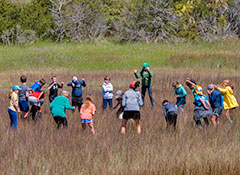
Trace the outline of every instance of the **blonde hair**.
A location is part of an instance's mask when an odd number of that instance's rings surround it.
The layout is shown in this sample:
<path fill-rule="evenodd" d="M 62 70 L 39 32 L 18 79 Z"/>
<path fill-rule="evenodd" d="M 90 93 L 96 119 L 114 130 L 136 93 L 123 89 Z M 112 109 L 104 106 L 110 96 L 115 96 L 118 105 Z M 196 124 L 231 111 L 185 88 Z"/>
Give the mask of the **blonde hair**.
<path fill-rule="evenodd" d="M 61 93 L 62 96 L 68 96 L 69 94 L 69 92 L 65 90 L 64 89 Z"/>
<path fill-rule="evenodd" d="M 224 87 L 224 88 L 228 86 L 230 86 L 233 90 L 235 88 L 235 84 L 233 83 L 229 80 L 224 80 L 222 83 L 222 87 Z"/>
<path fill-rule="evenodd" d="M 84 103 L 84 109 L 87 109 L 93 101 L 92 97 L 91 96 L 87 96 Z"/>

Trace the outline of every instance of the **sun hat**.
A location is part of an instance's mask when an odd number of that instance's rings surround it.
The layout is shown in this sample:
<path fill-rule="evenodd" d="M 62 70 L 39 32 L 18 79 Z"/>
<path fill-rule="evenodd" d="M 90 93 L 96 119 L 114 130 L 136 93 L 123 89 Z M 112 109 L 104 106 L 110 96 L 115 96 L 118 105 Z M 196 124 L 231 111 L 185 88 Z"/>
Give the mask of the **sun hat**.
<path fill-rule="evenodd" d="M 14 85 L 12 88 L 13 91 L 17 90 L 21 90 L 21 89 L 18 85 Z"/>
<path fill-rule="evenodd" d="M 146 62 L 141 66 L 145 67 L 149 67 L 149 64 Z"/>
<path fill-rule="evenodd" d="M 209 84 L 208 86 L 208 90 L 210 90 L 214 89 L 214 84 Z"/>
<path fill-rule="evenodd" d="M 197 91 L 195 92 L 199 95 L 203 95 L 203 90 L 201 86 L 197 86 L 195 91 Z"/>
<path fill-rule="evenodd" d="M 130 88 L 135 88 L 135 83 L 137 82 L 133 81 L 130 83 Z"/>
<path fill-rule="evenodd" d="M 78 81 L 78 77 L 77 76 L 73 76 L 72 81 L 73 83 L 77 83 Z"/>
<path fill-rule="evenodd" d="M 118 90 L 116 93 L 115 99 L 116 98 L 117 99 L 118 98 L 123 94 L 121 90 Z"/>

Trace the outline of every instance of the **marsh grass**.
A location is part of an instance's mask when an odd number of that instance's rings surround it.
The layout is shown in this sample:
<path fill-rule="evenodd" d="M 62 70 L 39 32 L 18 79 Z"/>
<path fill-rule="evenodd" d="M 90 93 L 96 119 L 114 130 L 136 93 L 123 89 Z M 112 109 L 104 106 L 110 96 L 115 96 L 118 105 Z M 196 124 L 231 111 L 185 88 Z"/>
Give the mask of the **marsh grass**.
<path fill-rule="evenodd" d="M 153 89 L 156 106 L 152 111 L 148 97 L 146 95 L 146 106 L 141 110 L 142 120 L 142 135 L 137 135 L 133 124 L 129 123 L 127 129 L 127 134 L 123 136 L 119 134 L 121 122 L 115 116 L 115 112 L 101 110 L 102 99 L 101 90 L 101 84 L 105 75 L 109 75 L 114 86 L 114 92 L 118 89 L 127 90 L 129 82 L 135 79 L 131 70 L 111 71 L 112 70 L 103 71 L 80 71 L 61 69 L 40 68 L 36 70 L 15 70 L 0 73 L 1 81 L 9 85 L 19 82 L 19 76 L 23 73 L 28 76 L 29 85 L 36 80 L 44 76 L 49 82 L 51 75 L 56 74 L 59 81 L 69 82 L 74 74 L 85 78 L 87 83 L 87 87 L 83 89 L 84 96 L 91 93 L 94 97 L 94 102 L 97 107 L 97 113 L 94 118 L 94 122 L 96 130 L 96 137 L 92 136 L 89 130 L 83 133 L 81 129 L 79 114 L 72 114 L 69 110 L 67 113 L 69 128 L 65 131 L 58 131 L 52 118 L 49 111 L 49 103 L 46 97 L 43 109 L 43 120 L 36 122 L 19 120 L 18 127 L 18 132 L 9 131 L 9 118 L 7 112 L 9 101 L 6 97 L 6 88 L 1 88 L 0 97 L 1 108 L 0 137 L 1 142 L 0 153 L 0 170 L 1 174 L 99 174 L 167 174 L 199 174 L 203 175 L 208 174 L 231 174 L 238 175 L 240 172 L 240 156 L 239 109 L 235 110 L 232 116 L 234 120 L 234 124 L 232 127 L 226 120 L 223 113 L 220 119 L 221 125 L 216 129 L 209 127 L 201 131 L 197 129 L 192 119 L 193 113 L 193 98 L 191 92 L 186 88 L 188 92 L 187 103 L 184 113 L 180 113 L 178 117 L 177 132 L 167 131 L 161 107 L 161 103 L 163 99 L 169 99 L 170 102 L 175 102 L 173 90 L 171 87 L 171 82 L 177 80 L 182 83 L 188 77 L 194 78 L 205 90 L 209 83 L 219 83 L 224 79 L 228 78 L 232 80 L 236 83 L 235 95 L 239 100 L 239 72 L 232 73 L 218 72 L 169 72 L 166 70 L 161 72 L 157 65 L 153 65 L 154 73 L 154 82 Z M 71 89 L 65 86 L 64 89 L 71 91 Z"/>

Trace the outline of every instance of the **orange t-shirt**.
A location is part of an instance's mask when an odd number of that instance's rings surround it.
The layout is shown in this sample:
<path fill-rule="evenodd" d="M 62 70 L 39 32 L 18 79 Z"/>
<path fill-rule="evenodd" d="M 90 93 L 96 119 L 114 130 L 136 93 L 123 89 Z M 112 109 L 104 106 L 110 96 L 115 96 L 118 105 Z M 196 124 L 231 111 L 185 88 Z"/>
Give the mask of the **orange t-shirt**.
<path fill-rule="evenodd" d="M 81 107 L 80 113 L 81 115 L 81 119 L 87 119 L 91 120 L 93 115 L 95 114 L 96 110 L 96 108 L 94 104 L 92 103 L 91 102 L 89 106 L 86 110 L 85 108 L 85 104 L 84 103 Z"/>

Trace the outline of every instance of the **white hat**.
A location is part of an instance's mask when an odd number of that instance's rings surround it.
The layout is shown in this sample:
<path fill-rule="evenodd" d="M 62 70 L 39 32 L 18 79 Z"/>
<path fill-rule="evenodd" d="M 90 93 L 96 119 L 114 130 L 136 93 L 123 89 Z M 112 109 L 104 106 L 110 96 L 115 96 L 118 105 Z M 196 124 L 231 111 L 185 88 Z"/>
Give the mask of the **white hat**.
<path fill-rule="evenodd" d="M 121 90 L 118 90 L 116 93 L 115 99 L 116 97 L 116 99 L 120 97 L 118 96 L 121 96 L 123 94 Z"/>

